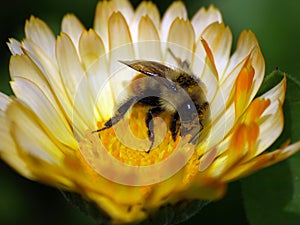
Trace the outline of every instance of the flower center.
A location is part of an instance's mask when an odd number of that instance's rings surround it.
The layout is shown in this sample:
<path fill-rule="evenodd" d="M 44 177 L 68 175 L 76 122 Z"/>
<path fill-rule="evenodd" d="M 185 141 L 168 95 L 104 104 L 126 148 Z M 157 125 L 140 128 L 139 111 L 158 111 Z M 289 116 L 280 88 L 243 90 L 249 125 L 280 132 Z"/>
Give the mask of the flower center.
<path fill-rule="evenodd" d="M 170 116 L 164 113 L 159 117 L 154 118 L 151 122 L 153 126 L 154 140 L 153 149 L 148 149 L 151 145 L 151 141 L 149 141 L 147 133 L 148 129 L 146 125 L 146 111 L 144 107 L 135 106 L 128 117 L 125 117 L 117 124 L 108 129 L 99 132 L 99 138 L 105 149 L 114 157 L 120 161 L 132 166 L 145 166 L 154 164 L 160 162 L 170 156 L 176 147 L 181 137 L 178 134 L 175 141 L 174 141 L 167 125 L 165 125 L 170 123 Z M 98 122 L 98 127 L 102 128 L 105 122 Z"/>
<path fill-rule="evenodd" d="M 143 186 L 161 182 L 171 177 L 184 167 L 189 168 L 189 171 L 185 170 L 187 180 L 191 180 L 188 175 L 192 167 L 197 170 L 199 161 L 198 154 L 195 150 L 196 146 L 190 143 L 191 137 L 189 134 L 182 137 L 178 134 L 174 142 L 170 131 L 167 124 L 170 124 L 170 116 L 167 112 L 163 112 L 159 117 L 153 119 L 153 131 L 155 139 L 152 150 L 148 151 L 151 145 L 147 133 L 148 129 L 145 123 L 147 108 L 134 106 L 130 113 L 116 124 L 109 128 L 94 134 L 91 130 L 87 130 L 83 139 L 79 142 L 81 154 L 90 168 L 106 178 L 125 185 Z M 102 129 L 106 121 L 98 121 L 98 127 Z"/>

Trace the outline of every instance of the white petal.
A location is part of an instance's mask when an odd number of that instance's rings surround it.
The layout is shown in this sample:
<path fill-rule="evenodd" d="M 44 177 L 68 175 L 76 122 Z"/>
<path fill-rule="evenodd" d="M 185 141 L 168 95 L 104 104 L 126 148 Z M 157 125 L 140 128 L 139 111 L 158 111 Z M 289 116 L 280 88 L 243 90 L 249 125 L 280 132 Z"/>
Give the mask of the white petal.
<path fill-rule="evenodd" d="M 121 13 L 113 13 L 109 20 L 108 25 L 109 48 L 111 50 L 127 44 L 132 42 L 130 31 L 127 23 L 125 19 Z"/>
<path fill-rule="evenodd" d="M 13 139 L 11 136 L 8 119 L 6 117 L 3 112 L 0 112 L 0 125 L 1 123 L 0 130 L 0 157 L 19 173 L 23 176 L 30 179 L 34 179 L 33 175 L 31 173 L 27 167 L 26 164 L 19 155 L 17 149 L 17 148 Z"/>
<path fill-rule="evenodd" d="M 185 5 L 180 1 L 174 1 L 169 7 L 165 13 L 162 19 L 161 28 L 161 39 L 163 42 L 167 41 L 168 35 L 169 30 L 171 25 L 176 18 L 178 18 L 186 20 L 187 18 L 187 11 Z"/>
<path fill-rule="evenodd" d="M 45 102 L 45 104 L 49 102 L 61 119 L 66 127 L 69 127 L 69 121 L 66 121 L 70 118 L 65 118 L 65 114 L 62 110 L 61 106 L 51 88 L 47 79 L 43 73 L 39 70 L 30 58 L 26 55 L 19 56 L 12 56 L 10 62 L 10 71 L 11 77 L 13 81 L 21 78 L 23 84 L 23 80 L 27 81 L 25 86 L 29 83 L 37 89 L 42 92 L 42 95 L 47 99 L 39 102 L 42 103 Z M 18 97 L 26 102 L 31 101 L 31 97 L 24 99 L 24 96 L 27 96 L 28 93 L 24 93 L 22 85 L 15 93 Z M 71 137 L 70 139 L 70 146 L 74 148 L 77 146 L 73 142 Z"/>
<path fill-rule="evenodd" d="M 226 110 L 222 109 L 224 102 L 222 102 L 222 98 L 217 98 L 220 100 L 215 100 L 211 105 L 211 113 L 212 111 L 211 122 L 212 124 L 210 130 L 208 131 L 211 138 L 209 140 L 208 138 L 207 150 L 211 149 L 214 146 L 221 143 L 228 134 L 229 132 L 232 128 L 234 124 L 235 120 L 235 113 L 234 104 L 233 104 L 228 108 Z M 225 150 L 225 148 L 220 148 L 218 145 L 218 150 L 219 154 L 222 150 Z M 224 144 L 225 142 L 224 141 L 223 146 L 225 146 Z"/>
<path fill-rule="evenodd" d="M 135 43 L 135 47 L 136 53 L 138 59 L 149 60 L 153 60 L 160 61 L 162 60 L 161 43 L 160 41 L 158 32 L 156 28 L 151 19 L 147 16 L 141 18 L 138 29 L 138 43 Z"/>
<path fill-rule="evenodd" d="M 113 84 L 110 80 L 108 69 L 108 65 L 106 57 L 102 56 L 95 62 L 90 66 L 86 72 L 87 74 L 87 78 L 93 100 L 93 104 L 95 108 L 97 115 L 95 115 L 97 122 L 101 119 L 104 121 L 108 119 L 112 116 L 113 112 L 113 108 L 115 104 L 112 89 Z"/>
<path fill-rule="evenodd" d="M 139 40 L 138 37 L 138 30 L 142 29 L 141 24 L 140 26 L 141 20 L 145 17 L 147 17 L 151 21 L 155 28 L 159 28 L 160 24 L 160 15 L 158 9 L 155 4 L 150 1 L 142 1 L 137 8 L 130 24 L 130 29 L 132 36 L 133 41 L 134 43 Z"/>
<path fill-rule="evenodd" d="M 14 57 L 16 55 L 20 55 L 24 54 L 23 50 L 21 48 L 21 43 L 18 41 L 12 38 L 10 38 L 8 43 L 7 44 L 11 53 Z"/>
<path fill-rule="evenodd" d="M 99 35 L 103 41 L 106 50 L 108 51 L 109 46 L 108 39 L 108 20 L 114 11 L 111 1 L 99 1 L 96 8 L 94 22 L 94 28 L 95 30 Z"/>
<path fill-rule="evenodd" d="M 121 12 L 128 24 L 130 22 L 133 16 L 134 12 L 133 8 L 130 2 L 131 1 L 125 0 L 112 0 L 112 2 L 114 9 L 115 12 Z"/>
<path fill-rule="evenodd" d="M 114 0 L 112 1 L 99 1 L 96 8 L 94 23 L 94 28 L 101 38 L 102 39 L 106 49 L 108 52 L 109 46 L 109 40 L 108 27 L 109 27 L 108 23 L 109 19 L 113 13 L 121 12 L 120 13 L 128 24 L 130 22 L 132 17 L 133 17 L 133 9 L 129 1 L 127 0 Z"/>
<path fill-rule="evenodd" d="M 61 30 L 69 36 L 74 44 L 74 45 L 78 51 L 78 45 L 80 37 L 85 28 L 76 16 L 72 14 L 68 14 L 66 15 L 65 15 L 62 21 Z"/>
<path fill-rule="evenodd" d="M 240 72 L 243 67 L 246 60 L 247 59 L 243 59 L 245 60 L 236 65 L 236 67 L 228 74 L 226 74 L 226 79 L 221 82 L 220 83 L 220 88 L 222 92 L 223 96 L 223 98 L 227 101 L 231 100 L 229 99 L 230 95 L 234 89 L 235 85 L 235 82 Z"/>
<path fill-rule="evenodd" d="M 114 13 L 109 20 L 109 40 L 110 44 L 109 67 L 109 73 L 111 86 L 114 98 L 114 102 L 118 102 L 117 99 L 123 98 L 124 92 L 124 88 L 123 84 L 132 79 L 136 73 L 128 68 L 124 69 L 124 65 L 123 65 L 118 61 L 123 60 L 131 60 L 135 59 L 134 49 L 131 38 L 130 32 L 127 24 L 122 14 L 118 13 Z M 122 33 L 122 35 L 118 34 Z"/>
<path fill-rule="evenodd" d="M 24 48 L 26 52 L 26 53 L 34 63 L 44 75 L 49 83 L 54 94 L 57 97 L 61 107 L 62 107 L 66 114 L 69 121 L 72 121 L 72 107 L 70 101 L 68 97 L 59 72 L 56 64 L 55 64 L 33 43 L 28 40 L 24 40 Z"/>
<path fill-rule="evenodd" d="M 246 58 L 253 49 L 254 47 L 258 46 L 258 42 L 255 36 L 252 31 L 243 31 L 240 35 L 238 39 L 236 49 L 233 55 L 231 56 L 229 64 L 226 70 L 226 74 L 230 73 L 236 66 L 237 65 Z"/>
<path fill-rule="evenodd" d="M 229 61 L 229 57 L 231 49 L 232 39 L 232 35 L 230 29 L 223 24 L 217 23 L 213 23 L 205 29 L 203 33 L 202 32 L 202 37 L 206 40 L 213 54 L 214 62 L 219 76 L 219 80 L 222 80 L 223 75 L 226 67 Z"/>
<path fill-rule="evenodd" d="M 26 38 L 30 40 L 36 44 L 41 50 L 45 52 L 45 54 L 49 57 L 54 61 L 55 61 L 55 37 L 53 33 L 46 23 L 45 23 L 41 20 L 32 16 L 31 16 L 29 20 L 26 21 L 25 28 L 25 32 Z"/>
<path fill-rule="evenodd" d="M 208 102 L 211 102 L 214 97 L 215 96 L 219 86 L 218 81 L 214 73 L 208 63 L 207 62 L 204 66 L 202 73 L 200 77 L 201 81 L 205 84 L 207 92 L 206 93 L 206 97 Z"/>
<path fill-rule="evenodd" d="M 259 47 L 257 46 L 258 47 L 254 47 L 254 48 L 251 55 L 251 64 L 253 67 L 255 71 L 251 92 L 249 99 L 249 103 L 250 103 L 257 93 L 263 81 L 265 73 L 265 62 Z"/>
<path fill-rule="evenodd" d="M 201 41 L 201 39 L 199 39 L 195 45 L 194 55 L 193 59 L 191 63 L 191 68 L 194 74 L 195 74 L 198 76 L 200 76 L 202 73 L 203 75 L 203 70 L 206 63 L 206 53 L 204 49 L 203 45 Z"/>
<path fill-rule="evenodd" d="M 258 139 L 258 143 L 257 148 L 256 155 L 258 155 L 266 149 L 278 138 L 282 131 L 284 122 L 282 109 L 281 106 L 281 102 L 277 101 L 273 102 L 272 102 L 270 106 L 265 110 L 260 119 L 263 122 L 259 122 L 260 132 Z"/>
<path fill-rule="evenodd" d="M 11 122 L 13 136 L 17 143 L 24 151 L 45 161 L 52 163 L 57 164 L 61 161 L 64 156 L 60 149 L 56 146 L 46 133 L 42 130 L 41 126 L 37 122 L 37 118 L 32 114 L 23 106 L 18 103 L 12 103 L 9 107 L 6 114 Z"/>
<path fill-rule="evenodd" d="M 1 92 L 0 93 L 0 111 L 5 111 L 8 106 L 11 102 L 12 101 L 10 97 Z"/>
<path fill-rule="evenodd" d="M 27 55 L 20 55 L 22 56 L 16 55 L 18 56 L 12 56 L 10 60 L 10 65 L 9 69 L 11 77 L 12 81 L 13 80 L 18 77 L 21 77 L 28 80 L 32 82 L 40 88 L 51 102 L 52 102 L 53 105 L 57 104 L 50 87 L 46 77 L 45 76 L 33 62 Z"/>
<path fill-rule="evenodd" d="M 64 86 L 68 94 L 69 98 L 73 104 L 73 122 L 76 127 L 78 126 L 81 131 L 87 129 L 87 127 L 92 128 L 94 126 L 92 105 L 90 91 L 88 87 L 86 78 L 85 73 L 81 65 L 75 48 L 72 42 L 68 36 L 63 33 L 57 40 L 57 60 L 62 78 Z M 85 126 L 81 123 L 84 121 L 85 122 Z"/>
<path fill-rule="evenodd" d="M 176 18 L 171 25 L 169 31 L 167 41 L 167 47 L 172 51 L 175 56 L 180 58 L 183 62 L 185 60 L 189 63 L 192 61 L 195 42 L 195 36 L 193 28 L 189 20 L 185 20 L 177 18 Z M 166 55 L 166 61 L 171 62 L 176 65 L 176 61 L 172 55 L 167 52 Z M 180 33 L 184 34 L 185 35 L 180 35 Z"/>
<path fill-rule="evenodd" d="M 41 120 L 45 125 L 52 135 L 56 137 L 57 140 L 65 145 L 69 146 L 76 150 L 77 146 L 77 143 L 74 137 L 70 127 L 63 114 L 55 109 L 49 100 L 38 87 L 31 82 L 25 79 L 21 78 L 16 78 L 11 83 L 12 88 L 17 98 L 25 102 L 35 113 Z"/>
<path fill-rule="evenodd" d="M 197 41 L 200 37 L 203 31 L 211 24 L 215 22 L 222 23 L 222 16 L 219 10 L 214 7 L 215 6 L 211 6 L 207 9 L 206 9 L 203 7 L 199 10 L 197 12 L 193 17 L 191 21 L 192 24 L 195 30 L 196 38 Z"/>

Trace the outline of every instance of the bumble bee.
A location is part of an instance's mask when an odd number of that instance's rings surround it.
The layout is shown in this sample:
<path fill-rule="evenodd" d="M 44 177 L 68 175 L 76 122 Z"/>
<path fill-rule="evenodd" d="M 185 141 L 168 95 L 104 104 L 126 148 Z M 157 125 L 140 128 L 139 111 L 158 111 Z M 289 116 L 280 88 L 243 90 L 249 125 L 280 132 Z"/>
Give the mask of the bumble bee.
<path fill-rule="evenodd" d="M 104 127 L 93 132 L 100 132 L 113 126 L 119 122 L 133 105 L 137 104 L 148 107 L 145 122 L 147 129 L 147 135 L 151 144 L 147 153 L 149 153 L 153 146 L 155 138 L 153 125 L 151 122 L 153 118 L 164 112 L 169 113 L 171 117 L 169 127 L 173 139 L 174 141 L 179 133 L 182 137 L 187 134 L 191 134 L 190 143 L 196 144 L 203 126 L 202 122 L 207 116 L 209 105 L 205 96 L 205 86 L 190 70 L 189 63 L 176 57 L 170 49 L 168 49 L 172 56 L 177 62 L 179 68 L 172 68 L 155 61 L 138 60 L 126 61 L 119 61 L 123 64 L 139 72 L 132 80 L 128 88 L 129 96 L 118 108 L 113 116 L 109 120 L 105 122 Z"/>

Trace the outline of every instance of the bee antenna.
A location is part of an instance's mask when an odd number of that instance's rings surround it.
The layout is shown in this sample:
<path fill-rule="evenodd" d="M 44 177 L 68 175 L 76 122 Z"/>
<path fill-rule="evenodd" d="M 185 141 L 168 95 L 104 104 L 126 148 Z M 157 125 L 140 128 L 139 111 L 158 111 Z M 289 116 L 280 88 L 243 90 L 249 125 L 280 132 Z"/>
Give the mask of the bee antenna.
<path fill-rule="evenodd" d="M 167 50 L 173 58 L 174 58 L 178 65 L 181 65 L 182 64 L 182 60 L 174 54 L 174 53 L 168 46 Z"/>

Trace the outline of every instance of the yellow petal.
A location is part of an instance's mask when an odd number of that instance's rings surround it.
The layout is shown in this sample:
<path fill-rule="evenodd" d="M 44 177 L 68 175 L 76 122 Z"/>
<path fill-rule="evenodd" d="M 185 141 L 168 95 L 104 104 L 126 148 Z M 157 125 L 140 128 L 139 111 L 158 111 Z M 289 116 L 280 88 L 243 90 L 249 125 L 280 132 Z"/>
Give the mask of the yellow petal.
<path fill-rule="evenodd" d="M 291 156 L 300 150 L 300 142 L 295 143 L 288 146 L 284 146 L 277 150 L 267 153 L 258 156 L 250 161 L 240 165 L 234 168 L 225 175 L 222 179 L 225 182 L 227 182 L 241 178 L 253 173 L 266 167 L 270 166 L 287 158 Z"/>
<path fill-rule="evenodd" d="M 83 32 L 80 39 L 79 46 L 79 51 L 82 62 L 86 70 L 95 63 L 95 61 L 105 54 L 105 50 L 104 45 L 101 39 L 96 33 L 95 31 L 91 29 L 91 30 Z"/>
<path fill-rule="evenodd" d="M 178 199 L 189 199 L 193 200 L 195 199 L 206 200 L 210 201 L 217 200 L 221 198 L 225 195 L 227 189 L 227 185 L 224 183 L 219 182 L 218 180 L 212 179 L 206 174 L 202 174 L 200 171 L 195 177 L 193 181 L 190 184 L 184 191 L 179 193 L 175 196 L 174 197 Z"/>
<path fill-rule="evenodd" d="M 264 60 L 262 55 L 258 46 L 255 46 L 250 55 L 246 59 L 245 63 L 239 73 L 237 78 L 235 82 L 235 86 L 234 95 L 234 100 L 236 107 L 236 116 L 239 117 L 250 103 L 253 99 L 257 92 L 263 80 L 265 68 Z"/>
<path fill-rule="evenodd" d="M 116 224 L 121 224 L 130 223 L 138 221 L 145 219 L 147 214 L 145 212 L 142 207 L 143 206 L 135 205 L 122 205 L 117 202 L 112 201 L 111 199 L 106 197 L 107 196 L 96 195 L 92 193 L 87 193 L 89 194 L 89 198 L 94 199 L 97 204 L 100 208 L 100 209 L 105 211 L 112 219 L 113 217 Z"/>
<path fill-rule="evenodd" d="M 244 114 L 242 118 L 243 122 L 249 124 L 252 122 L 258 122 L 258 121 L 261 117 L 264 111 L 270 106 L 271 102 L 269 99 L 256 98 L 255 100 L 251 102 L 251 103 Z"/>
<path fill-rule="evenodd" d="M 148 198 L 145 206 L 148 208 L 155 208 L 166 203 L 166 202 L 170 201 L 169 197 L 170 197 L 172 192 L 173 192 L 181 185 L 183 178 L 184 174 L 184 170 L 183 169 L 170 178 L 164 181 L 154 185 L 153 190 L 151 194 Z"/>

